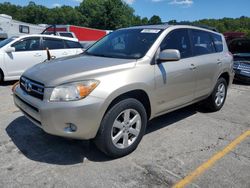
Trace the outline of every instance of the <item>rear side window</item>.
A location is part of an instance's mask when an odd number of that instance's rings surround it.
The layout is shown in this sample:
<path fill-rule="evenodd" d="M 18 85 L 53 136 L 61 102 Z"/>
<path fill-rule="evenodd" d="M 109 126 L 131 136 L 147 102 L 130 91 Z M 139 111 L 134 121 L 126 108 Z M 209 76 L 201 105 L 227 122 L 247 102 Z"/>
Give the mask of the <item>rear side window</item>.
<path fill-rule="evenodd" d="M 44 38 L 43 41 L 43 45 L 44 49 L 48 48 L 49 49 L 63 49 L 65 48 L 64 41 L 60 39 L 46 38 Z"/>
<path fill-rule="evenodd" d="M 66 46 L 68 48 L 82 48 L 81 44 L 78 42 L 65 40 Z"/>
<path fill-rule="evenodd" d="M 26 38 L 22 39 L 19 41 L 11 45 L 13 47 L 15 47 L 15 51 L 17 52 L 24 51 L 32 51 L 41 50 L 40 42 L 40 38 L 38 37 L 33 37 L 31 38 Z"/>
<path fill-rule="evenodd" d="M 186 58 L 192 56 L 191 47 L 188 32 L 188 30 L 184 29 L 178 29 L 173 31 L 169 34 L 168 34 L 161 44 L 160 46 L 161 50 L 172 49 L 176 49 L 180 51 L 181 57 L 182 58 Z"/>
<path fill-rule="evenodd" d="M 211 37 L 212 36 L 216 51 L 218 52 L 222 52 L 223 50 L 223 46 L 222 37 L 221 36 L 217 34 L 211 33 Z"/>
<path fill-rule="evenodd" d="M 209 32 L 198 30 L 192 30 L 192 34 L 191 36 L 193 44 L 193 52 L 195 56 L 208 54 L 215 53 L 215 50 L 213 42 Z"/>

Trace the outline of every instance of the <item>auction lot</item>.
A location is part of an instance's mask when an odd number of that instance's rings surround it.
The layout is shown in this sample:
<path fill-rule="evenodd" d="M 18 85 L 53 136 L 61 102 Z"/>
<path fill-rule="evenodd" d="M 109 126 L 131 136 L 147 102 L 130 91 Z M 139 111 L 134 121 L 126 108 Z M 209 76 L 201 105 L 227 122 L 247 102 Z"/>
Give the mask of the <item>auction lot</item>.
<path fill-rule="evenodd" d="M 26 119 L 18 109 L 14 106 L 11 94 L 12 81 L 0 86 L 0 183 L 0 187 L 116 187 L 171 187 L 202 165 L 208 168 L 201 173 L 197 173 L 194 179 L 187 179 L 189 187 L 250 187 L 250 86 L 237 83 L 233 85 L 229 91 L 226 102 L 221 111 L 214 113 L 209 113 L 194 105 L 160 117 L 150 122 L 145 136 L 136 151 L 125 157 L 118 159 L 111 159 L 99 152 L 92 142 L 71 140 L 53 136 L 47 134 Z M 245 132 L 245 136 L 233 147 L 229 144 Z M 218 152 L 222 158 L 207 161 Z M 222 150 L 228 146 L 233 150 L 225 154 Z"/>

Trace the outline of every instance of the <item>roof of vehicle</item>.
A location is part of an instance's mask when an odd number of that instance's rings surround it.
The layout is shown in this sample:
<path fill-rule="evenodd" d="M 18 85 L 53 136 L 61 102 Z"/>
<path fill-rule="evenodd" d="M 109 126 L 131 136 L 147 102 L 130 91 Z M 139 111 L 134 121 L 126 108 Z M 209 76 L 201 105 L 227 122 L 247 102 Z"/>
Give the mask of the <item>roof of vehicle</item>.
<path fill-rule="evenodd" d="M 178 25 L 180 24 L 174 25 L 164 24 L 161 24 L 157 25 L 147 25 L 137 26 L 129 27 L 128 29 L 153 29 L 157 29 L 164 30 L 171 27 L 187 28 L 193 29 L 192 28 L 194 29 L 198 29 L 207 31 L 215 33 L 217 33 L 219 32 L 215 31 L 208 27 L 202 26 L 185 25 Z M 127 28 L 123 28 L 126 30 Z"/>
<path fill-rule="evenodd" d="M 28 35 L 23 35 L 17 38 L 33 37 L 48 37 L 58 39 L 68 40 L 78 42 L 78 39 L 76 38 L 65 37 L 61 36 L 53 35 L 39 34 L 32 34 Z"/>
<path fill-rule="evenodd" d="M 170 28 L 170 25 L 164 24 L 161 24 L 157 25 L 147 25 L 137 26 L 129 27 L 129 29 L 163 29 L 164 30 L 168 28 L 169 26 Z"/>

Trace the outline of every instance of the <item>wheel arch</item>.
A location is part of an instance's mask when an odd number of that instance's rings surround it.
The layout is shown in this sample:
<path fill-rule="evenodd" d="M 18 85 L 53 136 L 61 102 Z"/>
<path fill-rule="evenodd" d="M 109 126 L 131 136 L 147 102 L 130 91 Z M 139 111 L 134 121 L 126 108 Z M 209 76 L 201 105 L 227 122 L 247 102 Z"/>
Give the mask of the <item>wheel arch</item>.
<path fill-rule="evenodd" d="M 224 78 L 226 81 L 228 86 L 229 84 L 230 86 L 230 76 L 228 72 L 224 72 L 222 73 L 221 73 L 218 79 L 220 78 Z"/>
<path fill-rule="evenodd" d="M 141 102 L 145 109 L 147 114 L 147 118 L 150 119 L 151 115 L 151 105 L 149 97 L 146 91 L 142 89 L 134 89 L 120 94 L 113 98 L 109 104 L 104 114 L 106 114 L 110 108 L 111 108 L 116 104 L 122 100 L 129 98 L 133 98 Z"/>

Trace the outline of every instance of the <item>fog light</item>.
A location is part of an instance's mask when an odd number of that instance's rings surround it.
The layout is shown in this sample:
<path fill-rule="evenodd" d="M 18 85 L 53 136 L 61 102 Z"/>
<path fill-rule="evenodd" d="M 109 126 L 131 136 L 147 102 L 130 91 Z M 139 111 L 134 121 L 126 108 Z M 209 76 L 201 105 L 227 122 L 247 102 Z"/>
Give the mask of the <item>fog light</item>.
<path fill-rule="evenodd" d="M 77 131 L 77 126 L 72 123 L 66 123 L 67 127 L 65 127 L 64 131 L 67 133 L 72 133 Z"/>

